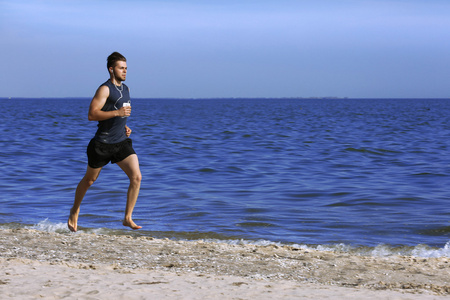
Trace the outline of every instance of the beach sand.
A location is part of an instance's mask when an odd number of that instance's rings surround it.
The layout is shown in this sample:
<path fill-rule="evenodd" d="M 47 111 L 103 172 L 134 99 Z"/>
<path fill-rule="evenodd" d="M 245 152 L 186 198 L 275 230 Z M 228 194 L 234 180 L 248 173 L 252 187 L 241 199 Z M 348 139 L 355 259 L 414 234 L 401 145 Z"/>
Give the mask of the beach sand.
<path fill-rule="evenodd" d="M 450 258 L 418 258 L 407 256 L 374 257 L 346 253 L 309 250 L 285 246 L 229 245 L 231 244 L 199 241 L 179 241 L 141 237 L 86 234 L 52 233 L 28 229 L 2 229 L 0 233 L 0 299 L 9 299 L 211 299 L 425 299 L 450 299 Z"/>

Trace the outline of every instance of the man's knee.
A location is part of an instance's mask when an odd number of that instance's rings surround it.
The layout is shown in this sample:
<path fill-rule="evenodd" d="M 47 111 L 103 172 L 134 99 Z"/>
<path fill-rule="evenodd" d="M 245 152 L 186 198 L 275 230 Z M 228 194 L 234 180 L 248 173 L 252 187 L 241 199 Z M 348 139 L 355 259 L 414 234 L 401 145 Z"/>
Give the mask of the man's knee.
<path fill-rule="evenodd" d="M 85 181 L 86 185 L 90 187 L 92 184 L 93 186 L 93 183 L 97 180 L 98 176 L 94 177 L 87 176 L 82 179 Z"/>
<path fill-rule="evenodd" d="M 131 176 L 130 177 L 130 182 L 134 184 L 140 184 L 142 180 L 142 176 L 141 173 L 137 173 L 139 174 L 134 174 Z"/>

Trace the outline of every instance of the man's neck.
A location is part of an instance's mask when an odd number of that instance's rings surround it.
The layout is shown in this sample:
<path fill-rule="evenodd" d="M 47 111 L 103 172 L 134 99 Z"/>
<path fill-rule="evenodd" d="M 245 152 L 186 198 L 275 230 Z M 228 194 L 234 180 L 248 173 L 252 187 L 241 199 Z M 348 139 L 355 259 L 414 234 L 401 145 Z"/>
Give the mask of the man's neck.
<path fill-rule="evenodd" d="M 122 81 L 117 80 L 115 77 L 111 76 L 110 79 L 111 82 L 117 86 L 121 86 L 122 85 Z"/>

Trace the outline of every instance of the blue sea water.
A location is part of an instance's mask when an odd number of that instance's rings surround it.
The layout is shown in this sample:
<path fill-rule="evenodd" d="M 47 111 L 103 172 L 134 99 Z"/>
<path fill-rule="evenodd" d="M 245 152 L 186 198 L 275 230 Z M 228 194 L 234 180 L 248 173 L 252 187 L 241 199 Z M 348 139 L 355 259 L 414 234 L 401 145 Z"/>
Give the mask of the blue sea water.
<path fill-rule="evenodd" d="M 353 247 L 418 247 L 424 246 L 450 253 L 450 176 L 450 99 L 132 99 L 133 110 L 127 124 L 132 128 L 133 145 L 139 157 L 143 179 L 140 195 L 134 213 L 134 221 L 144 229 L 132 234 L 174 238 L 262 241 L 322 246 L 341 245 Z M 2 228 L 48 224 L 64 228 L 73 200 L 75 189 L 86 168 L 86 146 L 96 131 L 96 123 L 86 120 L 90 98 L 66 98 L 62 99 L 1 99 L 0 103 L 9 110 L 2 115 L 0 146 L 0 224 Z M 132 233 L 121 225 L 129 180 L 117 165 L 107 165 L 102 171 L 98 180 L 87 193 L 82 205 L 79 221 L 80 228 L 87 231 L 101 229 L 109 234 Z"/>

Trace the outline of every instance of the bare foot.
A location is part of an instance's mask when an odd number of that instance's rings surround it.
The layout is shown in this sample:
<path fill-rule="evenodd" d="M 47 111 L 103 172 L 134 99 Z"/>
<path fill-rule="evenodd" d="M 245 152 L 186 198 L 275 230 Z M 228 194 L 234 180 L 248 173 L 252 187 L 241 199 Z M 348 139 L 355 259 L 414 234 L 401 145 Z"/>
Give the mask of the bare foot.
<path fill-rule="evenodd" d="M 75 232 L 77 231 L 77 224 L 78 216 L 78 212 L 74 213 L 72 212 L 72 208 L 70 211 L 70 215 L 67 223 L 70 231 Z"/>
<path fill-rule="evenodd" d="M 134 230 L 141 229 L 142 227 L 143 226 L 139 226 L 135 224 L 132 220 L 126 221 L 128 220 L 124 220 L 123 223 L 124 226 L 132 228 Z"/>

